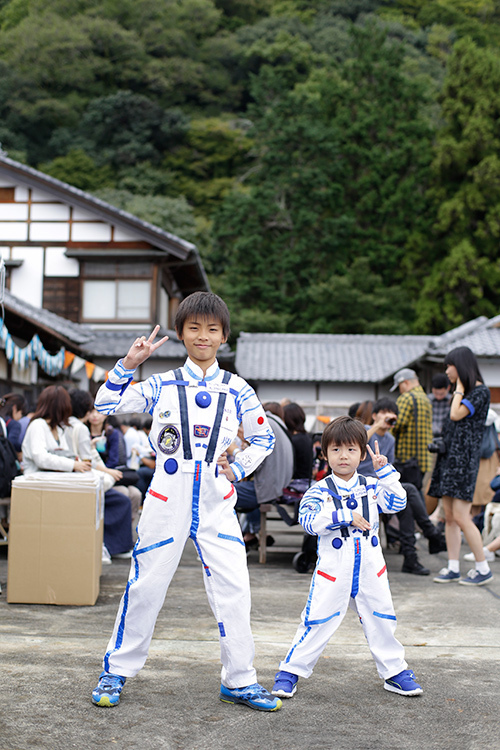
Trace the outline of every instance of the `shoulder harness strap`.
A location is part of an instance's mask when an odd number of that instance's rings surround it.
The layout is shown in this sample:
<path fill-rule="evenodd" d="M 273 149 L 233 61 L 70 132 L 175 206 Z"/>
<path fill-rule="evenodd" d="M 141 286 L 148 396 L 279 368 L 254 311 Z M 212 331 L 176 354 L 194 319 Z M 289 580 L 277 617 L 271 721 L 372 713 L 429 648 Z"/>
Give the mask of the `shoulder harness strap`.
<path fill-rule="evenodd" d="M 177 386 L 179 402 L 182 436 L 183 444 L 184 460 L 192 460 L 192 454 L 190 438 L 189 419 L 185 386 L 178 384 Z M 175 380 L 179 381 L 183 381 L 182 372 L 180 368 L 179 368 L 174 371 Z"/>

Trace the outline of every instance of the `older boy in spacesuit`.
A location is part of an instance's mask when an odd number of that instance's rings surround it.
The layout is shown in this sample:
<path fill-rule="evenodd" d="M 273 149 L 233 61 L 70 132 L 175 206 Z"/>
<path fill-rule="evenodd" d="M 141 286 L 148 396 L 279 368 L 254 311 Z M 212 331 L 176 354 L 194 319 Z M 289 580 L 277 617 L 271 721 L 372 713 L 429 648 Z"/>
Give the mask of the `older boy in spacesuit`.
<path fill-rule="evenodd" d="M 326 428 L 322 437 L 322 449 L 333 474 L 321 480 L 306 492 L 300 504 L 299 519 L 306 532 L 318 535 L 318 561 L 313 575 L 308 599 L 302 614 L 302 622 L 276 677 L 272 694 L 289 699 L 295 694 L 299 676 L 309 677 L 327 642 L 340 625 L 350 605 L 359 615 L 368 644 L 386 689 L 407 696 L 418 695 L 424 691 L 415 681 L 413 672 L 407 669 L 403 647 L 395 637 L 396 619 L 388 582 L 386 567 L 379 540 L 379 508 L 386 513 L 396 512 L 405 508 L 406 494 L 399 481 L 399 474 L 379 451 L 377 442 L 375 454 L 367 443 L 367 435 L 362 423 L 347 416 L 335 419 Z M 377 478 L 358 476 L 357 469 L 368 448 Z"/>
<path fill-rule="evenodd" d="M 158 614 L 188 538 L 193 540 L 203 567 L 206 592 L 218 624 L 222 667 L 220 700 L 230 703 L 243 703 L 259 710 L 272 711 L 279 709 L 282 703 L 257 683 L 253 665 L 254 645 L 250 627 L 250 595 L 245 546 L 234 509 L 236 494 L 230 480 L 241 479 L 256 468 L 273 449 L 274 438 L 263 409 L 253 390 L 243 379 L 219 368 L 216 357 L 217 351 L 229 334 L 229 313 L 224 302 L 213 293 L 197 292 L 184 300 L 178 308 L 175 324 L 178 337 L 186 346 L 188 358 L 182 368 L 153 376 L 143 382 L 132 384 L 134 372 L 168 337 L 154 343 L 159 326 L 149 336 L 136 339 L 124 359 L 118 362 L 97 394 L 96 408 L 105 414 L 149 412 L 153 418 L 149 439 L 156 454 L 156 468 L 145 500 L 132 560 L 130 575 L 104 659 L 104 670 L 92 695 L 93 702 L 100 706 L 116 706 L 127 677 L 135 676 L 145 663 Z M 235 438 L 240 421 L 249 445 L 229 467 L 223 453 Z"/>

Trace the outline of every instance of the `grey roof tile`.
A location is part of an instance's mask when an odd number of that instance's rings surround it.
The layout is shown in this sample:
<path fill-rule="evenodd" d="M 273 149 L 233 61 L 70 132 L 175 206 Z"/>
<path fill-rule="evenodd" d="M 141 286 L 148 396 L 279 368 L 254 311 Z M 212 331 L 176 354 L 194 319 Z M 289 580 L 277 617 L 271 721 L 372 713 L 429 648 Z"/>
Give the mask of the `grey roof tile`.
<path fill-rule="evenodd" d="M 319 334 L 241 333 L 237 341 L 236 362 L 237 372 L 246 379 L 256 381 L 366 382 L 380 382 L 388 378 L 396 371 L 417 361 L 425 352 L 431 336 L 408 336 Z"/>

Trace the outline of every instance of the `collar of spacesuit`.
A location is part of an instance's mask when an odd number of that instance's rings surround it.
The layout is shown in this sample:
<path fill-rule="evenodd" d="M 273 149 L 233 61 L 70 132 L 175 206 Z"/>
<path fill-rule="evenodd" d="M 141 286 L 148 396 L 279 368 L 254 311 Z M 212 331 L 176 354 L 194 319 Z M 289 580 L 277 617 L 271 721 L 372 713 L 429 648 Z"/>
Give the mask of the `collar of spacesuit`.
<path fill-rule="evenodd" d="M 352 490 L 358 483 L 358 474 L 356 471 L 350 480 L 346 481 L 334 474 L 331 475 L 336 485 L 339 490 L 348 491 Z"/>
<path fill-rule="evenodd" d="M 201 368 L 197 365 L 188 357 L 184 365 L 184 368 L 187 372 L 189 376 L 198 381 L 210 381 L 216 378 L 220 371 L 219 365 L 217 360 L 210 366 L 204 376 Z"/>

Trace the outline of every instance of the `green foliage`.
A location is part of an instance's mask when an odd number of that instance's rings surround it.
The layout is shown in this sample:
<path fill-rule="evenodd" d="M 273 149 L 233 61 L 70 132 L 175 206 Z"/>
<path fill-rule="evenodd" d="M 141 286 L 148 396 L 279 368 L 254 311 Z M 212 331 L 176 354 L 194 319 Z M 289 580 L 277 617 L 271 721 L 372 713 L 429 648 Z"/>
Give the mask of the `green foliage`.
<path fill-rule="evenodd" d="M 417 308 L 417 327 L 421 330 L 441 330 L 481 314 L 496 314 L 499 301 L 500 264 L 498 260 L 498 243 L 500 235 L 500 160 L 498 156 L 500 145 L 500 56 L 497 51 L 480 48 L 470 40 L 460 40 L 454 47 L 442 93 L 441 110 L 445 123 L 438 135 L 432 167 L 434 176 L 433 186 L 429 192 L 435 213 L 434 238 L 431 248 L 432 273 L 425 279 Z M 441 306 L 441 314 L 436 316 L 436 306 Z"/>
<path fill-rule="evenodd" d="M 105 191 L 108 200 L 198 244 L 214 288 L 228 298 L 235 330 L 319 330 L 366 332 L 439 332 L 478 314 L 496 315 L 500 303 L 497 252 L 500 227 L 500 3 L 491 0 L 0 0 L 0 142 L 10 155 L 90 192 Z"/>
<path fill-rule="evenodd" d="M 275 88 L 271 101 L 268 86 L 255 79 L 255 137 L 260 146 L 259 159 L 243 193 L 240 189 L 228 197 L 221 212 L 215 217 L 214 231 L 218 244 L 214 259 L 214 273 L 222 273 L 226 294 L 237 313 L 244 307 L 272 310 L 277 316 L 288 312 L 290 329 L 308 330 L 312 324 L 314 304 L 309 304 L 324 287 L 317 287 L 318 278 L 340 278 L 340 285 L 357 287 L 358 259 L 364 259 L 366 270 L 379 275 L 378 287 L 391 287 L 401 276 L 399 270 L 410 231 L 406 217 L 410 202 L 417 213 L 425 214 L 425 176 L 431 157 L 431 131 L 418 109 L 425 101 L 421 90 L 403 75 L 401 50 L 385 43 L 385 36 L 372 30 L 352 32 L 357 54 L 337 71 L 313 70 L 307 80 L 288 89 Z M 348 326 L 340 306 L 334 306 L 329 327 Z M 269 69 L 263 66 L 260 76 L 270 79 Z M 379 324 L 385 330 L 391 325 L 385 317 Z M 310 286 L 316 290 L 312 297 L 307 293 Z"/>
<path fill-rule="evenodd" d="M 103 189 L 93 193 L 98 197 L 116 207 L 125 210 L 141 219 L 192 242 L 196 242 L 196 224 L 192 209 L 183 197 L 173 198 L 163 196 L 137 195 L 125 190 Z"/>
<path fill-rule="evenodd" d="M 50 162 L 40 164 L 38 168 L 45 173 L 55 178 L 73 185 L 85 191 L 93 191 L 101 188 L 105 185 L 112 184 L 113 177 L 112 168 L 108 165 L 99 167 L 92 158 L 81 149 L 70 150 L 66 156 L 56 158 Z"/>

